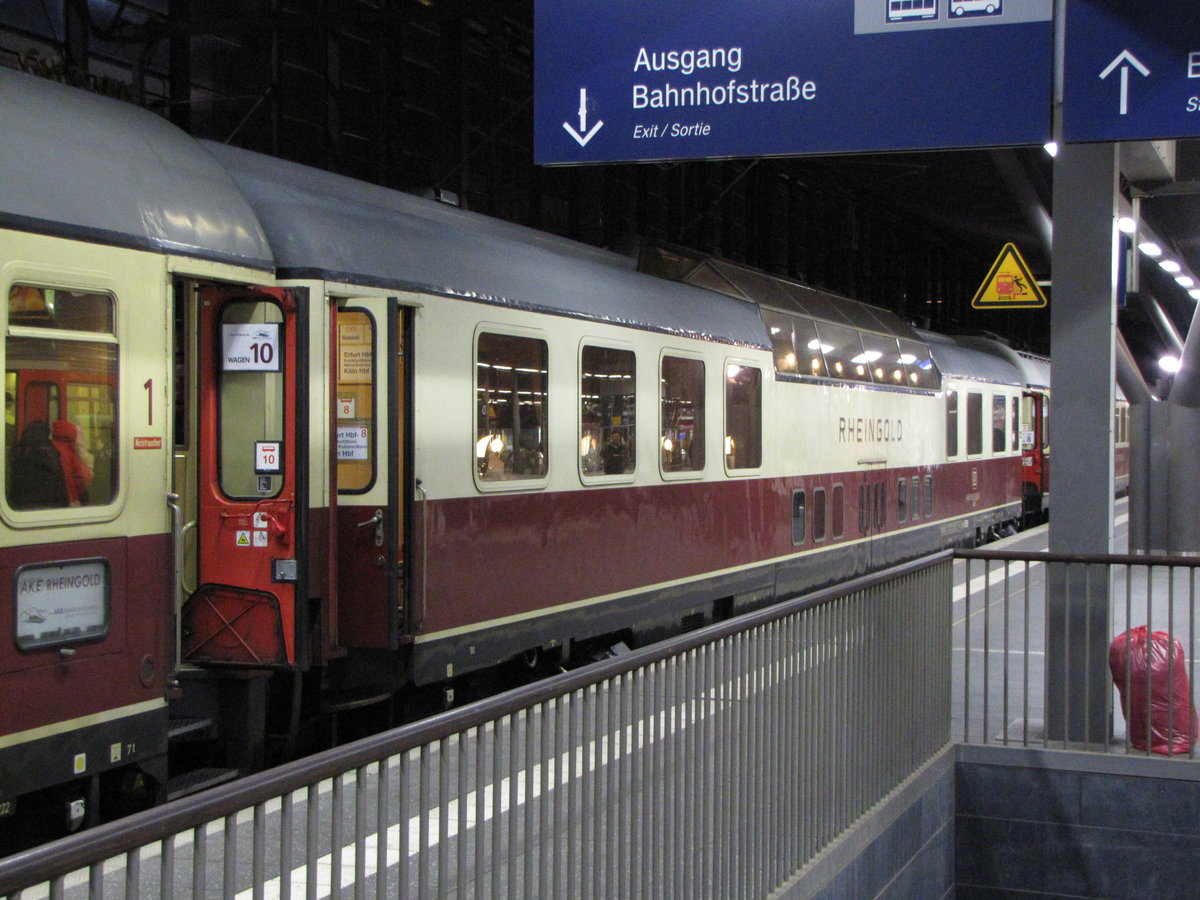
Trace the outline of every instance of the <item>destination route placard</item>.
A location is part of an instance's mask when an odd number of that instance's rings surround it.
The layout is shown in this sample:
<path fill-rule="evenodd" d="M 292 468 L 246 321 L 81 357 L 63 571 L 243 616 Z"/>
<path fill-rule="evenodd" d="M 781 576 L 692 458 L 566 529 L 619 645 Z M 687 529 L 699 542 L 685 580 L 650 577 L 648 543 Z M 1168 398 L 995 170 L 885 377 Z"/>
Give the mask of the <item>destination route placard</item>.
<path fill-rule="evenodd" d="M 1053 74 L 1052 0 L 658 0 L 537 0 L 535 10 L 535 161 L 540 164 L 685 159 L 1039 144 L 1050 139 Z"/>
<path fill-rule="evenodd" d="M 1200 136 L 1200 4 L 1193 0 L 1068 0 L 1065 23 L 1063 140 L 1070 142 L 1170 139 Z"/>

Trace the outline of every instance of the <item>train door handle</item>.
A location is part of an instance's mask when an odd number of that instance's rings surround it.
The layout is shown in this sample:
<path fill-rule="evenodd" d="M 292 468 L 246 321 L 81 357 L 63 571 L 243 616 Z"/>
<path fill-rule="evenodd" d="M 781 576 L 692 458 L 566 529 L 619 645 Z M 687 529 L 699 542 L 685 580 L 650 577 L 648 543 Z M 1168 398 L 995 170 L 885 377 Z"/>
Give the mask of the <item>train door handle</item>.
<path fill-rule="evenodd" d="M 384 515 L 382 509 L 376 509 L 374 515 L 369 519 L 357 524 L 357 527 L 375 526 L 374 543 L 377 548 L 382 547 L 384 543 Z"/>
<path fill-rule="evenodd" d="M 282 543 L 286 545 L 290 543 L 290 539 L 287 526 L 274 515 L 268 512 L 259 510 L 254 512 L 253 517 L 253 524 L 256 529 L 266 528 L 275 532 Z"/>

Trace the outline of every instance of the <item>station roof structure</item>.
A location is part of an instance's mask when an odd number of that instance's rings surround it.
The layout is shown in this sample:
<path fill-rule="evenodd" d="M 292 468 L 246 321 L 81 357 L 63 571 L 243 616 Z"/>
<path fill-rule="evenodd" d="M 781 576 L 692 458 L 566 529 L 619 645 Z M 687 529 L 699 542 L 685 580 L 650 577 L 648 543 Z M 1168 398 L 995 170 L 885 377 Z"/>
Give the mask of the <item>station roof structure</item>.
<path fill-rule="evenodd" d="M 1048 332 L 1034 311 L 973 316 L 970 298 L 1001 247 L 1013 242 L 1054 304 L 1051 252 L 1053 162 L 1041 147 L 662 163 L 539 170 L 531 164 L 534 0 L 470 4 L 455 0 L 391 0 L 375 4 L 347 4 L 314 17 L 303 4 L 234 7 L 183 0 L 170 4 L 54 1 L 40 4 L 0 3 L 0 66 L 114 95 L 171 120 L 191 134 L 398 188 L 458 196 L 461 206 L 611 250 L 638 236 L 662 239 L 898 311 L 903 318 L 940 331 L 961 321 L 1031 345 Z M 1200 140 L 1123 145 L 1126 197 L 1168 253 L 1200 282 Z M 1176 349 L 1198 302 L 1152 259 L 1140 259 L 1141 281 L 1120 312 L 1121 331 L 1150 380 L 1159 355 Z M 202 220 L 146 218 L 142 241 L 192 247 L 210 238 Z M 261 258 L 261 235 L 233 235 L 228 255 Z M 111 232 L 125 227 L 127 209 L 107 213 L 96 204 L 94 228 Z M 41 147 L 91 146 L 97 138 L 82 126 L 78 135 Z M 11 140 L 35 140 L 37 122 L 7 129 Z M 122 153 L 119 134 L 101 151 L 113 159 Z M 987 116 L 986 97 L 969 114 Z M 189 192 L 204 179 L 197 180 L 178 182 Z"/>

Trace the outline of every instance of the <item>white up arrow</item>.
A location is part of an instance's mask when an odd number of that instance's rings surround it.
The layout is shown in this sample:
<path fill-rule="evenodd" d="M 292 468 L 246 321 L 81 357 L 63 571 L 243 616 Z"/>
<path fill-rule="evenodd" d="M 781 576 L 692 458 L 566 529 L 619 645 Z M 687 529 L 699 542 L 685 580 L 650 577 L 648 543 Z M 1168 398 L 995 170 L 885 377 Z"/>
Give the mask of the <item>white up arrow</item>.
<path fill-rule="evenodd" d="M 1119 66 L 1121 70 L 1120 105 L 1120 115 L 1126 115 L 1128 110 L 1128 96 L 1129 70 L 1131 66 L 1137 69 L 1143 77 L 1149 76 L 1150 70 L 1125 48 L 1098 76 L 1103 80 Z"/>
<path fill-rule="evenodd" d="M 579 120 L 579 131 L 575 130 L 568 122 L 564 122 L 563 126 L 579 144 L 581 147 L 585 146 L 603 125 L 603 121 L 597 121 L 590 131 L 587 128 L 587 101 L 586 88 L 580 88 L 580 100 L 578 112 Z"/>

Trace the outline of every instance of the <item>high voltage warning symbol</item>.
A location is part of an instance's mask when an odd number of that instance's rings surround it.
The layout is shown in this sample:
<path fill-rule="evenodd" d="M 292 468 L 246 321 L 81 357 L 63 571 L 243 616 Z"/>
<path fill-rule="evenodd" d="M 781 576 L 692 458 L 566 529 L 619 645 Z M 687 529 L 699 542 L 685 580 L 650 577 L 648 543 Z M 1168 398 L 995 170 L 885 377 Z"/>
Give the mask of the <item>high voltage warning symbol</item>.
<path fill-rule="evenodd" d="M 1041 308 L 1047 306 L 1047 301 L 1014 244 L 1006 243 L 972 301 L 972 307 L 980 309 L 1009 308 Z"/>

